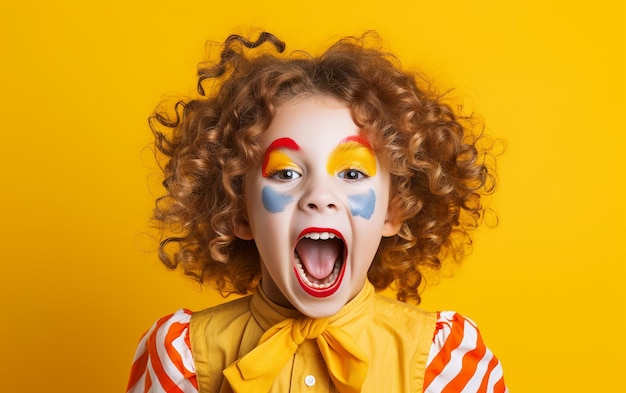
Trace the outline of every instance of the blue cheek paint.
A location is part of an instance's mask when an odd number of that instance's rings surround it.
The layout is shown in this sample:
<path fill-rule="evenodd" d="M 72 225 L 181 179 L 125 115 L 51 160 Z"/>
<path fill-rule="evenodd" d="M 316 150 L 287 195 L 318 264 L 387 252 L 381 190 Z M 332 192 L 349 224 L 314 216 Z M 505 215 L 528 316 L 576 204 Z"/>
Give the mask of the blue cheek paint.
<path fill-rule="evenodd" d="M 271 188 L 272 187 L 265 186 L 262 191 L 262 202 L 266 210 L 271 213 L 276 213 L 284 211 L 286 206 L 293 201 L 293 197 L 291 195 L 280 193 Z"/>
<path fill-rule="evenodd" d="M 376 196 L 374 191 L 371 188 L 368 193 L 362 194 L 357 194 L 348 196 L 349 203 L 351 210 L 352 216 L 360 216 L 366 219 L 371 218 L 375 209 Z"/>

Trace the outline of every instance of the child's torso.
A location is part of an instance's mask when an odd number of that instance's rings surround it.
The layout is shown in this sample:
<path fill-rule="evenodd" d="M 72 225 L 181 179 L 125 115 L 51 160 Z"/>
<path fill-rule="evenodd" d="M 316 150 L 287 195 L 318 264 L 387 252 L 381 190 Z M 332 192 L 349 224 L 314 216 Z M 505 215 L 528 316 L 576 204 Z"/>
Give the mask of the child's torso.
<path fill-rule="evenodd" d="M 369 362 L 367 375 L 361 392 L 421 392 L 425 368 L 436 323 L 436 313 L 426 313 L 414 307 L 390 300 L 374 294 L 367 300 L 371 305 L 359 310 L 374 314 L 365 319 L 360 315 L 354 315 L 355 324 L 362 324 L 353 331 L 350 322 L 345 327 L 358 346 L 365 352 Z M 200 393 L 228 393 L 232 392 L 222 373 L 224 369 L 256 347 L 265 330 L 251 309 L 251 303 L 258 302 L 258 294 L 193 314 L 190 329 L 190 337 Z M 332 382 L 325 362 L 315 340 L 306 340 L 300 345 L 275 378 L 270 392 L 338 392 Z"/>

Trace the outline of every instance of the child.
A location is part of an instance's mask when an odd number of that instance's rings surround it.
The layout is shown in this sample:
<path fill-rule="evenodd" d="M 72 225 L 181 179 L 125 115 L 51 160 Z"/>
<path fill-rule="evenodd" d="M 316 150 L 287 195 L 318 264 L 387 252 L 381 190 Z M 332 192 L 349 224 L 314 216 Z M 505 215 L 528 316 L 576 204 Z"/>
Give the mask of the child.
<path fill-rule="evenodd" d="M 161 244 L 161 259 L 169 268 L 181 267 L 186 273 L 223 291 L 251 295 L 199 312 L 182 310 L 161 319 L 142 337 L 133 364 L 127 392 L 442 392 L 506 392 L 500 364 L 483 342 L 474 323 L 453 312 L 428 313 L 404 302 L 411 300 L 418 302 L 424 269 L 438 269 L 444 252 L 460 258 L 470 230 L 476 226 L 482 214 L 480 195 L 492 191 L 494 177 L 482 161 L 477 137 L 439 97 L 418 86 L 418 78 L 399 69 L 393 57 L 367 45 L 368 37 L 343 39 L 316 58 L 300 52 L 283 57 L 284 44 L 271 34 L 262 33 L 255 43 L 234 34 L 225 41 L 219 62 L 200 66 L 198 89 L 202 97 L 177 105 L 174 119 L 157 111 L 152 122 L 157 148 L 169 159 L 164 167 L 166 195 L 158 200 L 154 217 L 179 235 L 167 237 Z M 399 301 L 388 299 L 374 293 L 393 284 Z M 157 126 L 172 129 L 168 137 Z M 261 51 L 271 46 L 276 52 Z"/>

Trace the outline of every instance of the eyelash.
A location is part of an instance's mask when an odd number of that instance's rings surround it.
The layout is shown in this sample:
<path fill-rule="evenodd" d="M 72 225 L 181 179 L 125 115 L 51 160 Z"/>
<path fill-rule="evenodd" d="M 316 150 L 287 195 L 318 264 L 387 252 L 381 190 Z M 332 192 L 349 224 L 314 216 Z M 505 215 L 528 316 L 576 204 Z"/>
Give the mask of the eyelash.
<path fill-rule="evenodd" d="M 338 172 L 338 177 L 350 181 L 356 181 L 364 179 L 369 177 L 370 176 L 366 173 L 358 169 L 352 168 L 348 169 L 346 169 Z M 345 176 L 349 173 L 353 173 L 356 174 L 356 178 Z"/>
<path fill-rule="evenodd" d="M 288 181 L 296 179 L 302 177 L 302 174 L 293 168 L 278 168 L 269 172 L 266 177 L 272 179 L 279 181 Z M 348 169 L 343 169 L 337 172 L 338 177 L 347 181 L 357 181 L 365 179 L 371 177 L 364 169 L 358 168 L 346 168 Z M 349 177 L 348 174 L 353 174 Z"/>
<path fill-rule="evenodd" d="M 302 176 L 299 172 L 294 169 L 290 168 L 285 168 L 281 169 L 277 169 L 273 170 L 269 173 L 268 173 L 267 177 L 273 179 L 280 181 L 287 181 L 296 179 Z M 287 174 L 288 173 L 293 174 L 289 177 L 284 177 L 283 175 Z M 295 174 L 295 176 L 292 175 Z"/>

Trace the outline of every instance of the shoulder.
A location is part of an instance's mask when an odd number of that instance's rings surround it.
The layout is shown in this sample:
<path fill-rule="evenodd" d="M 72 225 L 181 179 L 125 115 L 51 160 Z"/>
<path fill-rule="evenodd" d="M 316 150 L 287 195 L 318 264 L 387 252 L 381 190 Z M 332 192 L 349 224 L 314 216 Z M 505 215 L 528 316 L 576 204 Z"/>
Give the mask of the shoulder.
<path fill-rule="evenodd" d="M 438 313 L 437 321 L 426 369 L 425 380 L 425 392 L 438 392 L 448 388 L 458 392 L 464 389 L 479 392 L 506 392 L 501 364 L 484 342 L 476 324 L 470 319 L 452 311 L 444 311 Z"/>
<path fill-rule="evenodd" d="M 415 353 L 415 360 L 422 364 L 421 368 L 423 369 L 430 347 L 437 320 L 437 313 L 426 311 L 414 305 L 398 301 L 381 295 L 377 295 L 373 315 L 373 319 L 370 330 L 378 335 L 383 333 L 388 334 L 408 349 Z"/>
<path fill-rule="evenodd" d="M 396 300 L 383 295 L 377 294 L 375 303 L 376 311 L 376 315 L 381 318 L 389 320 L 389 316 L 395 325 L 405 319 L 412 322 L 417 319 L 432 320 L 434 326 L 438 313 L 426 311 L 414 305 Z"/>
<path fill-rule="evenodd" d="M 187 393 L 193 393 L 197 392 L 194 363 L 189 344 L 189 325 L 192 312 L 186 309 L 181 309 L 156 321 L 140 339 L 133 361 L 127 391 L 134 393 L 157 391 L 181 391 Z"/>
<path fill-rule="evenodd" d="M 246 296 L 233 300 L 199 311 L 195 311 L 191 316 L 191 323 L 194 324 L 198 321 L 218 316 L 230 316 L 231 318 L 235 318 L 239 316 L 250 312 L 250 306 L 251 296 Z"/>
<path fill-rule="evenodd" d="M 193 313 L 190 319 L 190 323 L 189 327 L 191 339 L 191 345 L 194 350 L 200 350 L 198 339 L 203 342 L 205 338 L 209 337 L 214 338 L 215 336 L 227 331 L 231 332 L 237 330 L 237 326 L 244 324 L 251 316 L 251 311 L 250 306 L 251 296 L 246 296 L 234 300 L 199 311 Z"/>

